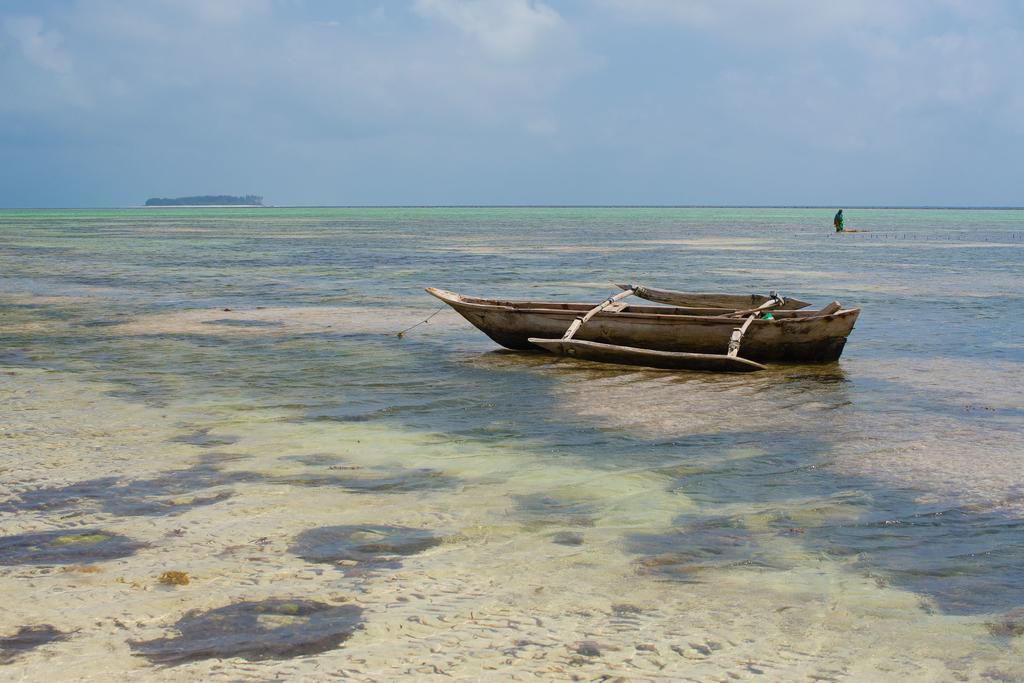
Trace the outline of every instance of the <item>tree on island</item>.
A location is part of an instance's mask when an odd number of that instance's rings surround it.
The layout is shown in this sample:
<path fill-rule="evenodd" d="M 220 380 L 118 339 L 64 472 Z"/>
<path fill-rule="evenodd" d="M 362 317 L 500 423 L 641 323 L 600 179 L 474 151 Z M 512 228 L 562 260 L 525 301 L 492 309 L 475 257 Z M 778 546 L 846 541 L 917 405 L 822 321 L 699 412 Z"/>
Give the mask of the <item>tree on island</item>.
<path fill-rule="evenodd" d="M 258 195 L 233 196 L 227 195 L 204 195 L 173 198 L 148 198 L 144 206 L 192 206 L 215 205 L 244 206 L 262 206 L 263 197 Z"/>

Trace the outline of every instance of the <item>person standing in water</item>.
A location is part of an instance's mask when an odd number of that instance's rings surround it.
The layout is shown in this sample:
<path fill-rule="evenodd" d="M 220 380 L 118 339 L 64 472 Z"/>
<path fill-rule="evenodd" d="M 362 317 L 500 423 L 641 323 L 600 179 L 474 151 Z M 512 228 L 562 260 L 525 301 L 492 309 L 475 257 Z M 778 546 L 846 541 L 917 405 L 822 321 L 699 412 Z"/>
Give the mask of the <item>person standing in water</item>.
<path fill-rule="evenodd" d="M 833 223 L 834 223 L 836 233 L 844 231 L 844 223 L 843 210 L 839 209 L 835 215 Z"/>

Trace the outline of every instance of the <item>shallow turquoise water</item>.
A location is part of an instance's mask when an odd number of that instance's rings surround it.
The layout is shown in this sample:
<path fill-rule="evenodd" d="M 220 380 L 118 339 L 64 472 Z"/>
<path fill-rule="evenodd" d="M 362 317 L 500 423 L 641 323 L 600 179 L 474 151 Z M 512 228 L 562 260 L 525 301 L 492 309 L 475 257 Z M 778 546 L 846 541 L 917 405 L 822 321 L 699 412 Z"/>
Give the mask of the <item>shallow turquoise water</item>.
<path fill-rule="evenodd" d="M 1005 671 L 990 625 L 1024 604 L 1024 458 L 1023 343 L 1024 212 L 1012 210 L 848 210 L 846 235 L 830 233 L 832 209 L 425 208 L 421 209 L 217 209 L 0 211 L 0 355 L 10 410 L 19 411 L 17 396 L 39 395 L 32 419 L 49 412 L 106 434 L 104 409 L 75 414 L 74 394 L 96 385 L 97 394 L 164 415 L 192 452 L 141 448 L 103 482 L 101 461 L 37 481 L 14 466 L 0 492 L 5 534 L 67 527 L 69 511 L 129 533 L 153 510 L 105 502 L 103 488 L 144 501 L 186 493 L 196 496 L 185 515 L 210 520 L 241 501 L 307 495 L 311 473 L 294 474 L 295 457 L 325 454 L 371 466 L 432 470 L 400 481 L 405 498 L 381 503 L 380 518 L 437 514 L 448 536 L 495 524 L 507 540 L 541 554 L 548 548 L 596 547 L 588 565 L 609 575 L 622 570 L 677 599 L 697 583 L 710 590 L 739 578 L 784 583 L 795 574 L 826 563 L 825 575 L 867 578 L 918 600 L 893 609 L 921 629 L 905 635 L 905 648 L 958 671 L 933 639 L 941 617 L 968 617 L 976 632 L 955 661 Z M 779 367 L 752 377 L 676 374 L 557 361 L 543 355 L 504 352 L 462 320 L 445 312 L 401 338 L 394 334 L 438 310 L 422 287 L 437 286 L 473 295 L 598 302 L 618 280 L 685 290 L 783 292 L 821 305 L 833 299 L 864 309 L 838 365 Z M 186 469 L 212 449 L 240 459 L 229 478 L 218 469 L 192 471 L 186 484 L 130 475 L 132 457 L 151 468 Z M 75 460 L 92 437 L 53 430 L 54 444 L 32 462 Z M 493 571 L 485 551 L 475 559 L 437 557 L 432 571 Z M 339 428 L 376 446 L 356 455 L 323 439 L 322 430 Z M 11 438 L 5 464 L 34 449 L 29 428 Z M 51 389 L 64 381 L 82 383 L 44 396 L 34 389 L 42 369 Z M 190 549 L 199 564 L 221 551 L 213 540 Z M 369 484 L 348 484 L 346 495 L 387 496 Z M 390 438 L 421 444 L 392 454 Z M 231 438 L 201 443 L 207 432 Z M 12 573 L 12 587 L 32 591 Z"/>

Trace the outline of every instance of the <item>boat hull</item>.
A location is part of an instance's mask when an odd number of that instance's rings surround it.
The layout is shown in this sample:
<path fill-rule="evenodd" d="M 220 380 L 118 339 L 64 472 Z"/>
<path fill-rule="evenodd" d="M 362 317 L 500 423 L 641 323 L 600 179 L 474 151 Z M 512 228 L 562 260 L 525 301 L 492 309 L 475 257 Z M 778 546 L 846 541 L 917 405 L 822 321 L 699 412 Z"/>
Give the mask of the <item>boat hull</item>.
<path fill-rule="evenodd" d="M 709 315 L 672 314 L 677 309 L 665 308 L 666 313 L 650 312 L 663 307 L 629 307 L 625 310 L 598 313 L 576 333 L 575 339 L 619 346 L 674 352 L 721 354 L 726 352 L 732 331 L 742 323 L 740 319 Z M 824 363 L 838 361 L 859 314 L 859 309 L 842 309 L 830 314 L 817 316 L 810 312 L 779 313 L 775 320 L 754 320 L 743 337 L 740 356 L 759 362 Z M 501 346 L 518 350 L 538 349 L 529 338 L 559 339 L 578 315 L 578 311 L 534 306 L 550 306 L 546 304 L 479 299 L 431 288 L 428 292 L 447 303 L 468 321 Z"/>

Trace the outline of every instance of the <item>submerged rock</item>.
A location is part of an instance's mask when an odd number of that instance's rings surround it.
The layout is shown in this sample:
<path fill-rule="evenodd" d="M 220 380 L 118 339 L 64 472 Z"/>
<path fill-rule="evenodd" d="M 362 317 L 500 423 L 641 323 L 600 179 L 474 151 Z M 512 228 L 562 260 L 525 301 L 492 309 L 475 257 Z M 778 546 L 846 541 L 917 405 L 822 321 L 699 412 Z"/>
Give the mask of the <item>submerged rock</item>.
<path fill-rule="evenodd" d="M 242 602 L 207 611 L 192 611 L 183 616 L 174 626 L 180 635 L 152 640 L 128 642 L 134 654 L 145 657 L 153 662 L 174 665 L 201 659 L 239 657 L 252 661 L 267 659 L 282 659 L 318 653 L 334 649 L 351 636 L 361 623 L 361 609 L 353 605 L 338 606 L 307 600 L 270 599 Z"/>
<path fill-rule="evenodd" d="M 297 535 L 289 550 L 300 558 L 312 562 L 334 564 L 361 565 L 365 568 L 388 567 L 398 567 L 402 557 L 418 553 L 440 544 L 442 540 L 426 530 L 394 526 L 367 526 L 343 525 L 310 529 Z"/>
<path fill-rule="evenodd" d="M 72 531 L 51 531 L 0 537 L 0 565 L 36 564 L 43 565 L 59 565 L 87 563 L 130 556 L 145 545 L 121 535 L 96 529 L 81 529 Z"/>
<path fill-rule="evenodd" d="M 60 631 L 53 626 L 48 624 L 28 626 L 21 627 L 18 632 L 11 636 L 5 637 L 0 637 L 0 664 L 8 664 L 22 654 L 45 644 L 66 640 L 70 637 L 71 633 Z"/>

